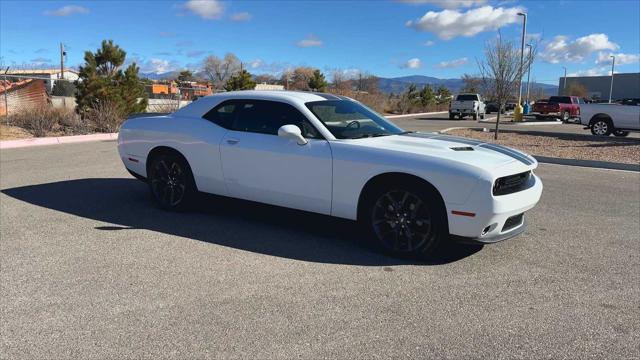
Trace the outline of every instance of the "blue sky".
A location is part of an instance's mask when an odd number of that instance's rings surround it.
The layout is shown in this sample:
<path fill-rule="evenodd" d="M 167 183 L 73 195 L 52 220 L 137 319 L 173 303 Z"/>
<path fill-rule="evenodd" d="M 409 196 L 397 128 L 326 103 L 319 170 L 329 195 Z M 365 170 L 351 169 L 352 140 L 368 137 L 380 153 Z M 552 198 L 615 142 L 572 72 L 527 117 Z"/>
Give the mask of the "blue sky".
<path fill-rule="evenodd" d="M 499 28 L 504 37 L 519 42 L 521 19 L 515 14 L 522 10 L 528 14 L 527 32 L 539 42 L 539 55 L 532 71 L 532 78 L 538 81 L 556 84 L 565 66 L 570 74 L 592 75 L 607 74 L 610 69 L 609 54 L 616 54 L 616 72 L 640 72 L 640 1 L 493 1 L 489 0 L 309 1 L 51 1 L 12 1 L 0 0 L 0 55 L 5 65 L 58 64 L 58 43 L 63 42 L 67 48 L 67 65 L 80 65 L 85 50 L 95 50 L 102 39 L 112 39 L 128 52 L 128 59 L 137 61 L 144 72 L 162 72 L 188 67 L 196 70 L 208 54 L 221 56 L 230 51 L 242 59 L 252 73 L 277 73 L 288 67 L 303 65 L 317 67 L 326 71 L 338 68 L 346 71 L 363 70 L 382 77 L 392 77 L 418 74 L 443 78 L 456 78 L 465 73 L 478 73 L 476 59 L 482 58 L 484 43 L 495 37 Z"/>

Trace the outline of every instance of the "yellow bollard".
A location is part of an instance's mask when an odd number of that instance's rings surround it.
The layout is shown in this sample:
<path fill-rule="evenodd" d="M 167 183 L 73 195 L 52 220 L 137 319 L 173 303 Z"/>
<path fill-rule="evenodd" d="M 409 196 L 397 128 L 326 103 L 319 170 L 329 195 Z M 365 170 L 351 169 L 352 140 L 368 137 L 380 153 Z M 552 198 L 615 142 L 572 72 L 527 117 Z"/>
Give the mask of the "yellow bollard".
<path fill-rule="evenodd" d="M 514 110 L 514 121 L 519 122 L 523 121 L 523 107 L 519 104 L 517 104 Z"/>

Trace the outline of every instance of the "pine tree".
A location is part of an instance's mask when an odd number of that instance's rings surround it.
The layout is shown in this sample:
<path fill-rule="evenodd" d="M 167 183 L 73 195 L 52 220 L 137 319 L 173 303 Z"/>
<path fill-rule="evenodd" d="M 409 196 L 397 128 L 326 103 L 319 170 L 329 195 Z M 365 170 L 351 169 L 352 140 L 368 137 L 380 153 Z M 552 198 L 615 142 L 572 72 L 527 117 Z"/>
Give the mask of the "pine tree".
<path fill-rule="evenodd" d="M 184 82 L 193 81 L 193 75 L 191 71 L 187 69 L 183 70 L 182 70 L 177 77 L 177 80 L 180 82 Z"/>
<path fill-rule="evenodd" d="M 242 71 L 236 73 L 229 78 L 225 84 L 224 89 L 228 91 L 243 90 L 250 90 L 254 89 L 256 84 L 253 80 L 251 74 L 247 71 L 243 69 Z"/>
<path fill-rule="evenodd" d="M 139 70 L 135 63 L 130 64 L 123 73 L 121 69 L 126 59 L 126 52 L 110 40 L 103 40 L 100 48 L 94 53 L 86 51 L 84 56 L 85 64 L 80 69 L 79 73 L 78 90 L 76 95 L 77 109 L 80 114 L 85 114 L 99 104 L 108 102 L 115 105 L 125 115 L 138 112 L 145 112 L 148 102 L 148 97 L 138 76 Z"/>
<path fill-rule="evenodd" d="M 309 79 L 308 84 L 309 88 L 315 91 L 323 92 L 326 91 L 326 87 L 328 86 L 328 83 L 325 78 L 324 74 L 322 74 L 320 70 L 316 69 L 313 73 L 312 77 Z"/>

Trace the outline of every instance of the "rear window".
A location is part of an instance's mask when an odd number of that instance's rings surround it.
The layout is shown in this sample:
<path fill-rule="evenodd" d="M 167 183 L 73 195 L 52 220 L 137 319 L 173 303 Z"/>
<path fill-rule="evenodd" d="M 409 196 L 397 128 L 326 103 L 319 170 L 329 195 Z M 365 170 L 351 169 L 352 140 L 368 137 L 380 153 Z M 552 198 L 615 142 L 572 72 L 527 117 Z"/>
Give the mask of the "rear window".
<path fill-rule="evenodd" d="M 456 100 L 461 101 L 469 101 L 471 100 L 476 101 L 478 100 L 478 96 L 477 95 L 469 94 L 462 94 L 457 96 Z"/>
<path fill-rule="evenodd" d="M 570 104 L 572 103 L 571 98 L 572 97 L 560 96 L 552 96 L 551 98 L 550 96 L 549 102 L 554 103 L 565 103 Z"/>

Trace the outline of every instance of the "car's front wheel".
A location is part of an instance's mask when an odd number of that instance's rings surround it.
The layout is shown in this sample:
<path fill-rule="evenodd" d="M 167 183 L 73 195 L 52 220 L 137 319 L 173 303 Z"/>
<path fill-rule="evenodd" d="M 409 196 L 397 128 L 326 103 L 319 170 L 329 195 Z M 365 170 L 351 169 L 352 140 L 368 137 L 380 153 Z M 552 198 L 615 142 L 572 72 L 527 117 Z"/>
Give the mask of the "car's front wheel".
<path fill-rule="evenodd" d="M 373 239 L 374 244 L 377 248 L 394 256 L 414 258 L 426 258 L 433 254 L 448 234 L 446 212 L 439 196 L 432 190 L 424 186 L 407 185 L 388 187 L 380 187 L 375 191 L 369 194 L 362 217 L 363 222 L 369 237 Z"/>
<path fill-rule="evenodd" d="M 157 205 L 162 208 L 168 210 L 182 211 L 188 208 L 192 203 L 196 189 L 191 170 L 185 159 L 176 154 L 170 153 L 165 153 L 154 156 L 149 163 L 148 174 L 148 181 L 153 198 Z"/>

